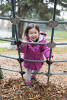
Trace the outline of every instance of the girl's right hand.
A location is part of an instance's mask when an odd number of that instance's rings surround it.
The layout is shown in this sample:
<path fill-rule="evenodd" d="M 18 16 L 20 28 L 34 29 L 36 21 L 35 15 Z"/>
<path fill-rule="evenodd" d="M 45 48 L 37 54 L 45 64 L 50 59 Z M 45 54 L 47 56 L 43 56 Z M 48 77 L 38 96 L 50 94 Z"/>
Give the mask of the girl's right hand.
<path fill-rule="evenodd" d="M 24 48 L 27 44 L 27 41 L 24 40 L 22 41 L 23 43 Z"/>

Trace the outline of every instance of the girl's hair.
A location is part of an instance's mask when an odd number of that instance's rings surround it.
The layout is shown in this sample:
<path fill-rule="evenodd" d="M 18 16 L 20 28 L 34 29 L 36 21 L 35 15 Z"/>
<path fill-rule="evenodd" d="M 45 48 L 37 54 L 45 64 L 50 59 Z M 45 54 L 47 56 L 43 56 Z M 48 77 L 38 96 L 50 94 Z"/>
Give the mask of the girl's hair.
<path fill-rule="evenodd" d="M 38 32 L 40 32 L 39 26 L 35 24 L 28 24 L 28 25 L 25 30 L 25 33 L 24 33 L 26 37 L 28 37 L 28 33 L 30 29 L 34 28 L 37 29 Z"/>

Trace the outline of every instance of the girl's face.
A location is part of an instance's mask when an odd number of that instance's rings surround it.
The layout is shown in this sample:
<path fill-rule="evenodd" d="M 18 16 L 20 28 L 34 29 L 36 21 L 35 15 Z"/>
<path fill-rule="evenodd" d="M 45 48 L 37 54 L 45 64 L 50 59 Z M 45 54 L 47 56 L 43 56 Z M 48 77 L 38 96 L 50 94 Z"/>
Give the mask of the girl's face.
<path fill-rule="evenodd" d="M 28 33 L 28 38 L 34 42 L 39 38 L 39 33 L 37 29 L 35 28 L 33 28 L 29 30 Z"/>

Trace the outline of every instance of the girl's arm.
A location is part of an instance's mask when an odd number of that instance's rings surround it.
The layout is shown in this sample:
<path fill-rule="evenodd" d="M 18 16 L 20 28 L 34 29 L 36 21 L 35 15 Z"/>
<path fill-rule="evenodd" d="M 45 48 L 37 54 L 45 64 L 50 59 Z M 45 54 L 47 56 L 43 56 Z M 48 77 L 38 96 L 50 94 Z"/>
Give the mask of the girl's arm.
<path fill-rule="evenodd" d="M 19 45 L 20 51 L 22 53 L 24 53 L 26 50 L 27 46 L 26 41 L 23 41 L 23 43 Z M 18 48 L 15 49 L 18 50 Z"/>
<path fill-rule="evenodd" d="M 50 49 L 47 45 L 43 45 L 42 47 L 41 45 L 41 50 L 46 58 L 47 59 L 49 59 L 50 53 Z M 43 40 L 43 43 L 46 43 L 46 40 Z M 53 59 L 53 55 L 51 55 L 51 59 Z"/>
<path fill-rule="evenodd" d="M 32 48 L 31 44 L 27 44 L 27 41 L 23 41 L 23 42 L 20 46 L 19 44 L 20 51 L 21 53 L 25 53 L 27 49 L 28 50 L 34 52 L 35 52 L 33 46 Z"/>
<path fill-rule="evenodd" d="M 44 49 L 43 53 L 46 58 L 46 63 L 50 65 L 51 64 L 53 63 L 53 55 L 51 55 L 51 58 L 49 62 L 50 51 L 50 47 L 49 49 L 47 45 L 46 45 L 42 48 Z"/>

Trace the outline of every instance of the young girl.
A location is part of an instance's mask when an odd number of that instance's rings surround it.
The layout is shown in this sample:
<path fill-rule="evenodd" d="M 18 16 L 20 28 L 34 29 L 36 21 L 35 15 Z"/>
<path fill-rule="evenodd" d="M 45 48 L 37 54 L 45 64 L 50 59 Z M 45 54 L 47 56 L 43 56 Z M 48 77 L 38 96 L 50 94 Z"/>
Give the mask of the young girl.
<path fill-rule="evenodd" d="M 47 60 L 49 57 L 50 52 L 50 48 L 47 47 L 47 45 L 41 45 L 37 44 L 39 45 L 30 44 L 26 44 L 26 42 L 35 42 L 42 43 L 46 43 L 45 37 L 46 39 L 46 34 L 43 32 L 40 33 L 40 30 L 38 25 L 30 24 L 29 24 L 26 29 L 25 32 L 26 40 L 25 38 L 23 42 L 25 43 L 23 44 L 22 44 L 19 46 L 21 54 L 22 53 L 24 53 L 24 59 L 33 60 L 44 60 L 44 56 L 45 56 Z M 38 72 L 42 66 L 43 64 L 43 62 L 30 62 L 24 61 L 24 67 L 27 69 L 26 74 L 26 84 L 29 86 L 31 86 L 31 79 L 33 79 L 31 78 L 36 79 L 36 72 Z M 35 74 L 33 75 L 31 75 L 32 70 L 33 70 Z"/>

